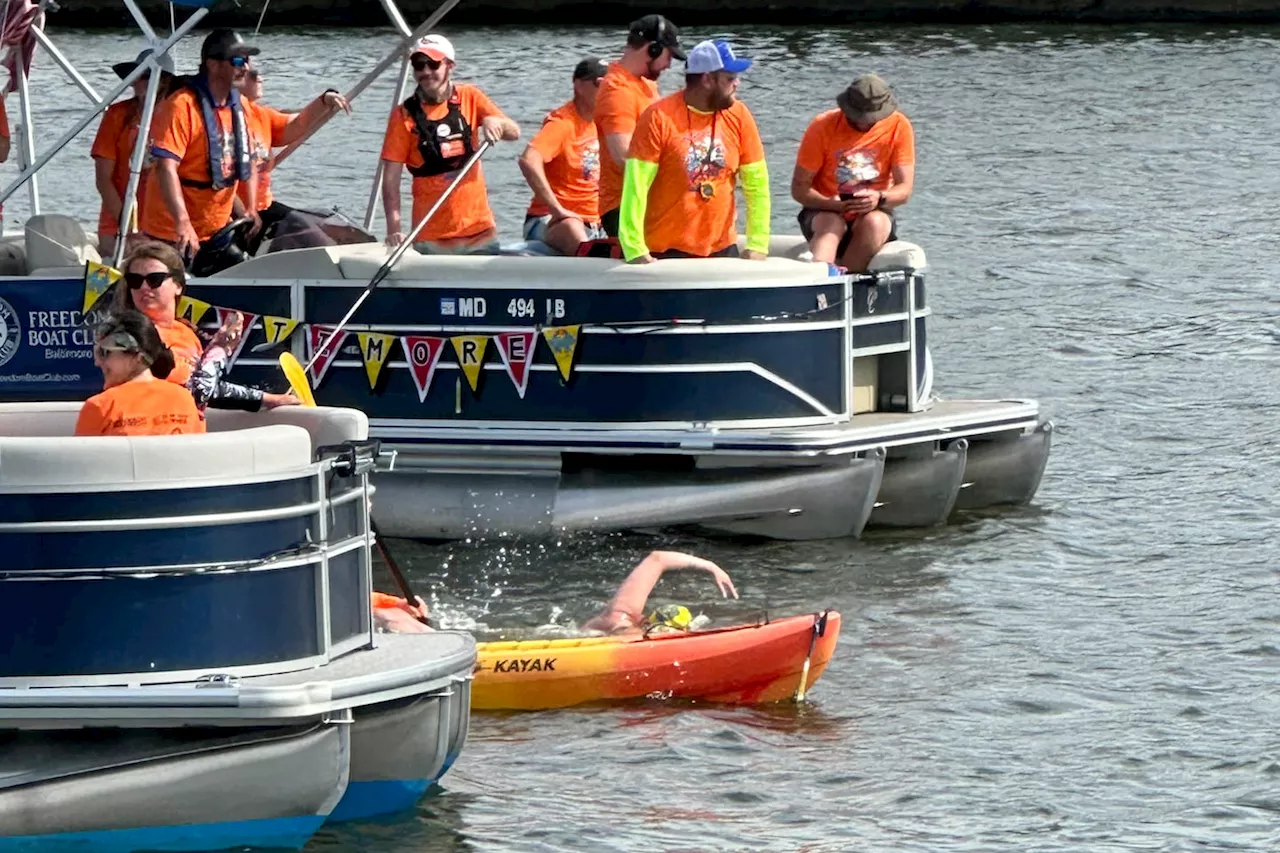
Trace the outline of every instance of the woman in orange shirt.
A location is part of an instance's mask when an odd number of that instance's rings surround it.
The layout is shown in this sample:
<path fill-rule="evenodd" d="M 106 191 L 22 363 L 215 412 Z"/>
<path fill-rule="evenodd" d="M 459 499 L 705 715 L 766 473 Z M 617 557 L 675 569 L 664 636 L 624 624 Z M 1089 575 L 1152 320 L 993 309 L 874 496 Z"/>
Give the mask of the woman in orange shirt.
<path fill-rule="evenodd" d="M 177 316 L 177 303 L 185 285 L 185 269 L 181 256 L 169 244 L 146 242 L 137 246 L 125 257 L 122 267 L 124 271 L 123 286 L 118 286 L 114 311 L 139 310 L 151 320 L 164 343 L 173 351 L 177 365 L 168 377 L 170 382 L 189 387 L 200 397 L 201 404 L 219 408 L 253 411 L 285 405 L 297 405 L 300 401 L 290 394 L 270 393 L 221 380 L 221 365 L 208 365 L 214 372 L 202 371 L 197 375 L 206 348 L 193 327 Z M 236 313 L 219 333 L 219 343 L 233 346 L 241 331 L 236 323 L 240 316 Z"/>
<path fill-rule="evenodd" d="M 136 141 L 149 78 L 149 72 L 133 82 L 134 96 L 111 105 L 104 114 L 90 152 L 95 162 L 95 183 L 102 200 L 98 224 L 99 250 L 103 257 L 111 255 L 115 249 L 124 197 L 130 175 L 130 161 Z M 159 59 L 161 73 L 156 106 L 167 96 L 174 72 L 173 59 L 167 53 Z M 135 61 L 117 63 L 111 67 L 122 80 L 152 54 L 149 48 L 142 51 Z M 150 161 L 149 145 L 136 191 L 135 214 L 144 196 Z"/>
<path fill-rule="evenodd" d="M 129 436 L 203 433 L 207 429 L 189 390 L 164 380 L 174 368 L 174 355 L 162 341 L 155 327 L 147 317 L 136 311 L 129 311 L 110 320 L 97 330 L 94 359 L 104 376 L 104 391 L 88 399 L 80 411 L 75 430 L 76 436 Z"/>

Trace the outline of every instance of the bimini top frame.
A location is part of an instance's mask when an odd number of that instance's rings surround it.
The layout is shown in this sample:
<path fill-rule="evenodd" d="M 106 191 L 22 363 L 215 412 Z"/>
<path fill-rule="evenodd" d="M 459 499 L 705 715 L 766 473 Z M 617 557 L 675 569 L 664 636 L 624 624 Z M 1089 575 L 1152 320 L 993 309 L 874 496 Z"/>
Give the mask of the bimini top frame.
<path fill-rule="evenodd" d="M 22 170 L 18 176 L 0 192 L 0 204 L 26 185 L 33 215 L 41 211 L 37 176 L 47 163 L 73 140 L 141 76 L 159 68 L 159 61 L 208 14 L 214 0 L 171 0 L 171 5 L 195 10 L 166 37 L 160 37 L 133 0 L 121 0 L 137 24 L 152 53 L 103 96 L 96 91 L 43 31 L 43 4 L 38 9 L 32 0 L 1 0 L 6 44 L 21 41 L 27 31 L 35 38 L 30 50 L 39 45 L 93 104 L 64 135 L 38 156 L 35 151 L 29 86 L 29 57 L 21 56 L 11 66 L 20 100 L 22 139 L 19 151 Z M 400 35 L 394 47 L 345 95 L 350 103 L 398 60 L 401 68 L 396 103 L 403 99 L 409 71 L 407 47 L 427 33 L 461 0 L 447 0 L 420 26 L 410 31 L 394 0 L 379 0 Z M 148 142 L 147 134 L 139 134 L 130 159 L 130 177 L 124 197 L 121 218 L 125 234 L 133 230 L 137 188 Z M 155 110 L 160 74 L 151 74 L 139 126 L 149 126 Z M 277 166 L 327 122 L 332 113 L 325 116 L 274 159 Z M 379 159 L 365 223 L 370 228 L 380 192 L 381 164 Z M 121 261 L 125 241 L 119 240 L 113 262 L 117 267 Z M 9 21 L 13 13 L 25 16 L 11 33 Z M 17 13 L 12 10 L 25 3 Z"/>

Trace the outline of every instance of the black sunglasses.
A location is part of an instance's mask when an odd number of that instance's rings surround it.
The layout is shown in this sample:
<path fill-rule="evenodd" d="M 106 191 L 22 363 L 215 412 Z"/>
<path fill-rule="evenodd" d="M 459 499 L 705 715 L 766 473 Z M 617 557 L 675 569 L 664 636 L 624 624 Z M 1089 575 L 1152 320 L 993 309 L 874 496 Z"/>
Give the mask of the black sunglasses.
<path fill-rule="evenodd" d="M 416 56 L 411 59 L 411 66 L 416 71 L 421 71 L 428 68 L 432 71 L 438 70 L 442 62 L 423 56 Z"/>
<path fill-rule="evenodd" d="M 130 290 L 136 290 L 142 287 L 144 283 L 153 289 L 158 288 L 173 275 L 168 271 L 159 271 L 144 274 L 129 272 L 125 272 L 124 279 L 127 285 Z"/>

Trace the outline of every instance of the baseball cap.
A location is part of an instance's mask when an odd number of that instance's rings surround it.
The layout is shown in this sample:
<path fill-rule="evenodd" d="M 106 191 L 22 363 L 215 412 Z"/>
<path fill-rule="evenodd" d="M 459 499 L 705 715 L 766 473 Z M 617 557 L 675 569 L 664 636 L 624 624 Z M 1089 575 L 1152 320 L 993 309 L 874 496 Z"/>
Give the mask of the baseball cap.
<path fill-rule="evenodd" d="M 641 39 L 646 42 L 657 42 L 669 50 L 674 58 L 682 61 L 686 59 L 686 53 L 680 48 L 678 28 L 662 15 L 647 15 L 629 24 L 629 40 L 636 39 Z"/>
<path fill-rule="evenodd" d="M 876 74 L 867 74 L 858 78 L 836 97 L 837 104 L 847 117 L 853 120 L 859 119 L 872 122 L 881 120 L 892 114 L 898 107 L 888 83 Z"/>
<path fill-rule="evenodd" d="M 247 45 L 238 32 L 229 28 L 219 28 L 213 30 L 206 38 L 202 45 L 201 52 L 201 59 L 227 60 L 237 56 L 246 57 L 257 56 L 261 49 Z"/>
<path fill-rule="evenodd" d="M 438 62 L 446 60 L 454 63 L 455 59 L 454 47 L 446 37 L 438 34 L 430 34 L 419 40 L 412 49 L 411 54 L 423 54 Z"/>
<path fill-rule="evenodd" d="M 596 80 L 603 76 L 607 73 L 607 66 L 598 57 L 587 57 L 580 61 L 575 68 L 573 74 L 573 80 Z"/>
<path fill-rule="evenodd" d="M 744 72 L 752 66 L 752 60 L 736 57 L 731 46 L 724 39 L 702 41 L 692 48 L 685 62 L 687 74 L 699 74 L 720 71 L 736 74 Z"/>
<path fill-rule="evenodd" d="M 129 75 L 136 67 L 146 61 L 153 53 L 153 49 L 147 48 L 140 52 L 135 60 L 116 63 L 112 66 L 113 71 L 122 79 Z M 166 52 L 157 59 L 162 75 L 175 75 L 175 67 L 172 57 Z"/>

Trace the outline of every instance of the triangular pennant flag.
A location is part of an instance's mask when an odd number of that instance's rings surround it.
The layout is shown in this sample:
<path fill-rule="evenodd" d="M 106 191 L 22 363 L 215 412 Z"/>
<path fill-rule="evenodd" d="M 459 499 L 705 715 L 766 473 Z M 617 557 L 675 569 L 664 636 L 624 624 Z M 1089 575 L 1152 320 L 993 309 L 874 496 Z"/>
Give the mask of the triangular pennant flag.
<path fill-rule="evenodd" d="M 369 380 L 371 389 L 376 387 L 377 378 L 383 365 L 388 357 L 395 339 L 394 335 L 368 332 L 358 332 L 357 336 L 362 357 Z"/>
<path fill-rule="evenodd" d="M 87 260 L 84 283 L 82 314 L 87 315 L 112 286 L 122 278 L 121 272 L 107 265 Z"/>
<path fill-rule="evenodd" d="M 250 331 L 258 318 L 258 315 L 244 312 L 240 312 L 243 317 L 242 333 L 235 346 L 229 354 L 226 365 L 226 371 L 230 371 L 239 355 L 242 351 L 249 336 Z M 232 314 L 235 310 L 214 306 L 216 312 L 219 329 L 224 324 L 228 316 Z"/>
<path fill-rule="evenodd" d="M 198 325 L 200 321 L 212 306 L 207 302 L 189 297 L 180 295 L 176 308 L 177 319 L 186 319 L 194 326 Z"/>
<path fill-rule="evenodd" d="M 581 325 L 576 324 L 569 326 L 543 328 L 542 333 L 547 343 L 550 348 L 564 380 L 569 381 L 574 356 Z"/>
<path fill-rule="evenodd" d="M 487 336 L 472 335 L 470 336 L 454 336 L 450 338 L 452 344 L 463 372 L 474 394 L 477 389 L 488 339 Z"/>
<path fill-rule="evenodd" d="M 441 337 L 423 336 L 403 336 L 401 340 L 415 384 L 419 393 L 420 402 L 424 402 L 446 339 Z"/>
<path fill-rule="evenodd" d="M 517 389 L 519 397 L 523 400 L 527 387 L 530 373 L 529 368 L 534 352 L 536 332 L 532 331 L 525 332 L 502 333 L 495 336 L 498 351 L 509 375 Z"/>
<path fill-rule="evenodd" d="M 289 337 L 299 324 L 299 321 L 290 318 L 271 315 L 264 315 L 262 319 L 265 338 L 267 343 L 273 345 L 280 344 Z"/>
<path fill-rule="evenodd" d="M 335 359 L 349 332 L 342 330 L 336 337 L 315 360 L 311 368 L 312 384 L 317 387 L 327 372 L 328 368 Z M 317 325 L 308 325 L 308 361 L 312 358 L 320 347 L 329 339 L 336 327 Z"/>

